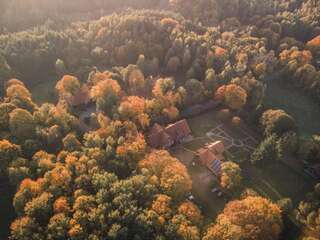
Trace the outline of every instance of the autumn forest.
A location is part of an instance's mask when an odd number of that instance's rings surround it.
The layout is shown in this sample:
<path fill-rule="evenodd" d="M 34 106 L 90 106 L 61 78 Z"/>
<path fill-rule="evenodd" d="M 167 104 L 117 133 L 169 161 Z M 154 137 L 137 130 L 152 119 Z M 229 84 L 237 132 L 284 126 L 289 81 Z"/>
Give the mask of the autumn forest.
<path fill-rule="evenodd" d="M 271 240 L 320 240 L 320 0 L 68 0 L 0 0 L 0 238 L 12 240 Z"/>

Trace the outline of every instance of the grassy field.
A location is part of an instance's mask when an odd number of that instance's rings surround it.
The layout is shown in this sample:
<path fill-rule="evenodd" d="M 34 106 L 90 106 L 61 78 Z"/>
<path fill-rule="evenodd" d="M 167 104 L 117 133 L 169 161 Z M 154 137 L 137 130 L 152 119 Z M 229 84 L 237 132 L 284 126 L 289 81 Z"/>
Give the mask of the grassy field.
<path fill-rule="evenodd" d="M 246 187 L 250 187 L 262 195 L 268 197 L 274 201 L 279 200 L 283 198 L 290 198 L 293 200 L 294 204 L 298 204 L 300 200 L 304 197 L 306 193 L 310 192 L 313 186 L 313 181 L 306 176 L 304 176 L 302 172 L 300 174 L 292 170 L 287 166 L 280 162 L 270 162 L 269 164 L 263 167 L 259 167 L 250 165 L 249 163 L 242 165 L 243 172 L 245 177 L 244 183 Z"/>
<path fill-rule="evenodd" d="M 268 84 L 266 95 L 266 102 L 269 107 L 274 108 L 279 108 L 284 110 L 294 117 L 300 130 L 300 134 L 304 136 L 309 136 L 320 132 L 320 126 L 319 121 L 316 121 L 316 119 L 320 119 L 320 108 L 318 103 L 313 99 L 305 94 L 300 90 L 296 89 L 292 87 L 284 86 L 277 81 L 277 79 L 272 79 Z"/>

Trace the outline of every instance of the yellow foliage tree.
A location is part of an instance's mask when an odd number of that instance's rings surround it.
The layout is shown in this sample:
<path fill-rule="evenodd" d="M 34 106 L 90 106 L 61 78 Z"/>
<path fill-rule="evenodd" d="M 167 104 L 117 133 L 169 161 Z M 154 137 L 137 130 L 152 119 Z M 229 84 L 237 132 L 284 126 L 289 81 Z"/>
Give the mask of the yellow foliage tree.
<path fill-rule="evenodd" d="M 139 162 L 140 169 L 146 168 L 153 174 L 159 178 L 160 182 L 160 186 L 164 192 L 168 195 L 173 197 L 182 198 L 185 194 L 191 190 L 192 186 L 192 181 L 189 175 L 185 166 L 177 159 L 171 156 L 167 151 L 161 150 L 157 150 L 150 153 L 146 158 Z"/>
<path fill-rule="evenodd" d="M 60 96 L 67 95 L 73 95 L 78 91 L 79 91 L 81 86 L 79 81 L 76 77 L 69 75 L 64 75 L 61 80 L 57 82 L 56 87 L 57 90 Z"/>
<path fill-rule="evenodd" d="M 149 117 L 146 113 L 146 102 L 144 98 L 135 96 L 129 96 L 129 97 L 122 101 L 118 109 L 118 111 L 123 120 L 131 120 L 138 124 L 143 128 L 145 128 L 149 126 L 149 121 L 150 123 Z"/>
<path fill-rule="evenodd" d="M 261 197 L 252 197 L 250 196 L 242 200 L 236 200 L 227 204 L 223 212 L 218 217 L 216 221 L 216 225 L 210 226 L 202 240 L 213 240 L 236 239 L 249 240 L 256 239 L 273 240 L 278 239 L 281 232 L 283 223 L 282 220 L 280 208 L 266 199 Z"/>
<path fill-rule="evenodd" d="M 235 84 L 230 84 L 226 86 L 225 93 L 225 102 L 227 106 L 234 110 L 239 110 L 246 104 L 247 98 L 247 94 L 245 90 L 241 87 Z"/>

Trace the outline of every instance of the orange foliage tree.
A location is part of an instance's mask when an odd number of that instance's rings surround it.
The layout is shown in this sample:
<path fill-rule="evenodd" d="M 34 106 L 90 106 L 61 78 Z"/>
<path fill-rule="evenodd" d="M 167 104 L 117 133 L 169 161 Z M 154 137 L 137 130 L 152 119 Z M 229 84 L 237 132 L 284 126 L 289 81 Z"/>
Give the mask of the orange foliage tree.
<path fill-rule="evenodd" d="M 189 201 L 184 201 L 178 208 L 178 213 L 184 215 L 189 221 L 198 226 L 201 226 L 203 219 L 203 218 L 199 209 L 195 204 Z"/>
<path fill-rule="evenodd" d="M 147 102 L 147 109 L 150 114 L 154 118 L 158 118 L 164 116 L 169 120 L 175 120 L 179 115 L 179 110 L 177 109 L 177 105 L 182 104 L 183 98 L 183 91 L 178 92 L 174 92 L 174 80 L 170 78 L 162 78 L 157 80 L 154 86 L 152 92 L 155 97 Z"/>
<path fill-rule="evenodd" d="M 67 213 L 71 210 L 69 205 L 68 200 L 66 197 L 62 196 L 62 197 L 57 198 L 54 203 L 53 205 L 53 209 L 55 213 Z"/>
<path fill-rule="evenodd" d="M 107 112 L 117 103 L 119 95 L 120 95 L 121 88 L 117 81 L 112 79 L 106 79 L 104 80 L 99 82 L 94 86 L 92 87 L 91 91 L 91 95 L 92 99 L 96 101 L 97 106 L 100 110 L 107 111 Z"/>
<path fill-rule="evenodd" d="M 282 64 L 286 64 L 290 62 L 292 60 L 296 60 L 299 65 L 303 65 L 308 64 L 311 62 L 312 58 L 312 54 L 310 51 L 306 50 L 301 51 L 294 47 L 290 48 L 292 49 L 282 51 L 279 56 L 281 65 Z"/>
<path fill-rule="evenodd" d="M 126 161 L 133 170 L 136 166 L 137 162 L 143 157 L 146 151 L 146 142 L 143 135 L 139 133 L 135 136 L 131 136 L 124 140 L 122 144 L 118 145 L 116 152 L 117 156 Z"/>
<path fill-rule="evenodd" d="M 235 110 L 240 110 L 246 104 L 247 98 L 247 94 L 245 90 L 241 87 L 235 84 L 230 84 L 226 86 L 224 99 L 227 106 Z"/>
<path fill-rule="evenodd" d="M 146 113 L 146 102 L 144 98 L 135 96 L 129 96 L 129 97 L 123 100 L 120 105 L 118 109 L 118 111 L 120 115 L 123 120 L 131 120 L 138 124 L 143 128 L 145 128 L 149 126 L 150 121 L 149 117 Z"/>
<path fill-rule="evenodd" d="M 56 87 L 57 90 L 60 96 L 67 95 L 73 95 L 78 91 L 79 91 L 81 86 L 79 81 L 76 77 L 69 75 L 64 75 L 61 80 L 57 82 Z"/>
<path fill-rule="evenodd" d="M 278 239 L 281 232 L 283 223 L 282 224 L 281 212 L 280 208 L 266 199 L 261 197 L 248 197 L 242 200 L 236 200 L 227 204 L 223 212 L 218 217 L 216 221 L 216 225 L 210 226 L 202 240 L 229 239 L 241 239 L 245 240 L 256 239 L 273 240 Z"/>
<path fill-rule="evenodd" d="M 150 153 L 145 159 L 139 162 L 140 169 L 146 168 L 153 174 L 159 178 L 160 184 L 161 189 L 168 195 L 173 197 L 180 198 L 184 197 L 185 194 L 191 190 L 192 186 L 192 181 L 189 175 L 185 166 L 177 159 L 171 156 L 167 151 L 161 150 L 155 150 Z"/>
<path fill-rule="evenodd" d="M 307 46 L 313 48 L 319 48 L 320 46 L 320 35 L 318 35 L 318 36 L 312 39 L 308 42 L 307 41 Z"/>
<path fill-rule="evenodd" d="M 4 139 L 5 140 L 0 140 L 0 171 L 1 175 L 7 172 L 7 168 L 11 162 L 15 160 L 19 156 L 20 152 L 20 146 L 14 144 Z"/>

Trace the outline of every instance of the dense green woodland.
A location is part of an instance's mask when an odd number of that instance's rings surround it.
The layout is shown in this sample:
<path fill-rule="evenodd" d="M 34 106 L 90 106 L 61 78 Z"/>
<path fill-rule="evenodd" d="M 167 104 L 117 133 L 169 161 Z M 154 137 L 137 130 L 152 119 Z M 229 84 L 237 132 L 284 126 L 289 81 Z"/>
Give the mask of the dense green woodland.
<path fill-rule="evenodd" d="M 238 129 L 246 123 L 262 140 L 245 162 L 262 168 L 271 162 L 291 158 L 312 166 L 320 164 L 320 132 L 306 138 L 294 117 L 284 109 L 270 108 L 266 100 L 266 92 L 271 81 L 278 81 L 280 86 L 293 88 L 320 104 L 320 1 L 312 0 L 173 0 L 168 1 L 142 0 L 126 1 L 110 0 L 78 1 L 0 0 L 0 82 L 1 86 L 0 119 L 0 170 L 1 184 L 9 185 L 15 192 L 12 201 L 16 217 L 10 224 L 10 230 L 1 225 L 1 232 L 8 232 L 11 240 L 43 239 L 54 240 L 142 239 L 217 240 L 266 240 L 289 239 L 286 234 L 291 231 L 289 220 L 300 229 L 295 239 L 311 240 L 320 239 L 320 185 L 315 185 L 313 192 L 300 198 L 304 200 L 297 204 L 289 198 L 274 202 L 242 184 L 241 165 L 230 160 L 223 164 L 219 185 L 230 198 L 223 211 L 215 218 L 202 211 L 200 206 L 186 198 L 192 190 L 192 179 L 186 166 L 166 150 L 152 149 L 147 142 L 149 129 L 156 123 L 164 125 L 180 120 L 185 110 L 194 105 L 214 101 L 220 104 L 218 118 Z M 52 84 L 53 78 L 58 102 L 39 102 L 33 88 L 39 84 Z M 83 111 L 89 115 L 88 127 L 82 120 Z M 77 107 L 85 102 L 86 108 Z"/>

